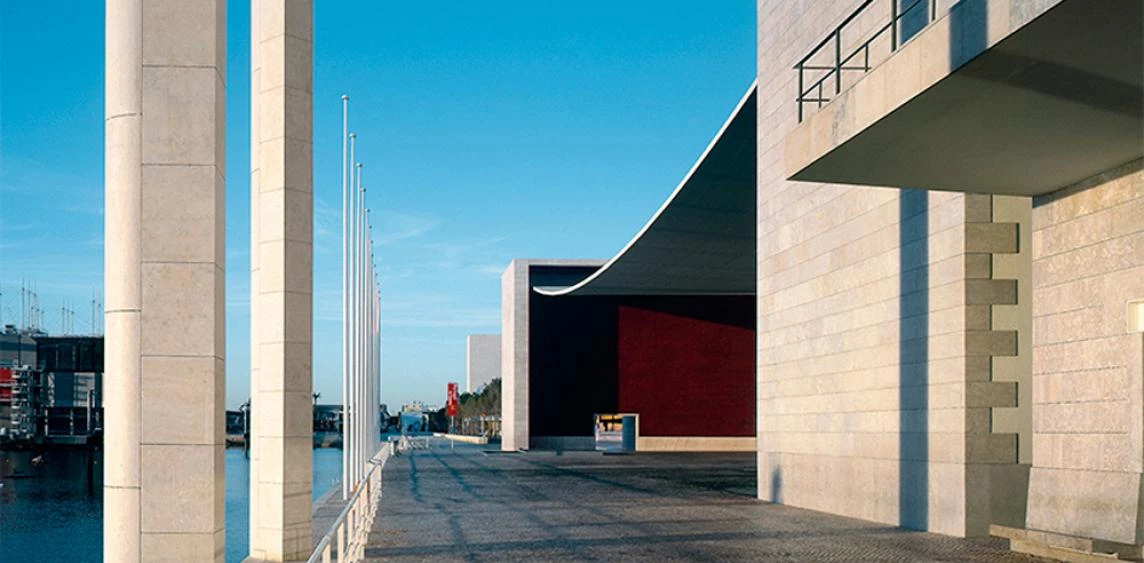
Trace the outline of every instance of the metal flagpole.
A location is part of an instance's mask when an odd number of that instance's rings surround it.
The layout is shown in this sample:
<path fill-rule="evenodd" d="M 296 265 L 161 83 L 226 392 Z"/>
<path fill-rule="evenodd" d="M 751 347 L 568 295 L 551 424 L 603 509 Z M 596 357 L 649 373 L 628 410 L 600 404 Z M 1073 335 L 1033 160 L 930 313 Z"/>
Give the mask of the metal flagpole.
<path fill-rule="evenodd" d="M 358 181 L 359 168 L 356 162 L 355 150 L 356 146 L 356 135 L 351 133 L 350 139 L 351 163 L 350 194 L 351 205 L 350 222 L 350 272 L 349 292 L 350 298 L 349 348 L 350 368 L 348 372 L 349 382 L 349 396 L 346 408 L 347 433 L 345 439 L 345 446 L 348 450 L 348 460 L 351 490 L 357 485 L 357 469 L 355 464 L 356 448 L 355 438 L 357 430 L 355 393 L 357 381 L 355 375 L 357 360 L 354 345 L 357 333 L 356 318 L 356 310 L 358 305 L 356 293 L 357 281 L 357 236 L 358 194 L 355 185 Z"/>
<path fill-rule="evenodd" d="M 373 364 L 373 352 L 370 348 L 370 336 L 373 332 L 373 305 L 370 299 L 371 290 L 370 285 L 370 279 L 373 275 L 373 262 L 370 258 L 371 249 L 373 246 L 370 242 L 370 209 L 365 210 L 365 253 L 366 267 L 362 293 L 365 300 L 365 331 L 363 331 L 362 347 L 365 351 L 365 368 L 362 372 L 364 385 L 363 399 L 366 409 L 364 413 L 366 433 L 362 436 L 362 442 L 365 447 L 365 456 L 367 460 L 373 457 L 373 444 L 370 437 L 373 432 L 373 390 L 370 384 L 370 371 Z"/>
<path fill-rule="evenodd" d="M 378 271 L 374 271 L 374 279 L 375 295 L 374 299 L 375 313 L 377 321 L 374 342 L 377 358 L 375 371 L 373 375 L 375 387 L 375 396 L 380 409 L 381 393 L 382 389 L 380 376 L 382 363 L 381 348 L 380 338 L 381 334 L 380 276 Z M 381 414 L 379 409 L 378 417 L 379 423 L 379 433 L 377 441 L 379 449 L 383 446 L 380 435 L 380 431 L 388 422 L 381 419 Z M 380 254 L 380 246 L 378 251 Z"/>
<path fill-rule="evenodd" d="M 360 408 L 359 417 L 361 432 L 358 437 L 359 449 L 359 466 L 364 473 L 368 453 L 366 445 L 366 440 L 368 432 L 366 389 L 365 373 L 368 360 L 364 344 L 366 338 L 367 322 L 366 278 L 368 265 L 367 261 L 366 228 L 369 211 L 366 205 L 366 188 L 362 187 L 360 196 L 362 200 L 361 228 L 360 233 L 360 246 L 359 295 L 361 306 L 359 321 L 361 329 L 358 340 L 359 352 L 361 359 L 358 372 L 359 380 L 359 391 L 358 396 Z"/>
<path fill-rule="evenodd" d="M 348 145 L 349 141 L 348 122 L 348 95 L 343 95 L 341 99 L 343 108 L 342 181 L 343 208 L 342 225 L 342 260 L 343 264 L 342 281 L 342 377 L 343 381 L 342 394 L 342 445 L 343 449 L 342 488 L 343 500 L 348 500 L 350 496 L 348 453 L 346 445 L 347 409 L 349 374 L 349 263 L 349 250 L 350 234 L 349 230 L 350 210 Z"/>
<path fill-rule="evenodd" d="M 378 380 L 378 403 L 381 403 L 381 391 L 384 390 L 381 385 L 382 360 L 385 358 L 382 355 L 382 326 L 381 293 L 381 272 L 374 273 L 374 282 L 378 289 L 378 301 L 375 302 L 378 304 L 378 374 L 374 375 Z M 389 425 L 389 420 L 382 420 L 382 425 Z"/>
<path fill-rule="evenodd" d="M 370 284 L 370 308 L 373 312 L 373 318 L 370 329 L 370 348 L 372 352 L 373 362 L 370 366 L 370 411 L 373 415 L 373 435 L 370 440 L 373 451 L 378 451 L 379 441 L 381 434 L 381 420 L 378 414 L 378 379 L 376 375 L 378 371 L 378 348 L 375 343 L 378 339 L 378 284 L 373 283 L 377 273 L 378 264 L 374 263 L 374 267 L 371 269 Z M 373 248 L 373 241 L 371 236 L 370 248 Z"/>
<path fill-rule="evenodd" d="M 359 259 L 358 296 L 360 305 L 359 310 L 359 333 L 357 341 L 358 351 L 360 360 L 357 373 L 358 379 L 358 401 L 359 409 L 358 418 L 361 431 L 358 435 L 358 449 L 359 455 L 358 466 L 364 470 L 365 458 L 365 451 L 364 440 L 366 432 L 365 413 L 365 401 L 364 397 L 365 383 L 363 375 L 365 368 L 365 353 L 363 343 L 365 335 L 365 309 L 366 305 L 364 297 L 365 289 L 364 279 L 365 273 L 365 224 L 368 210 L 365 206 L 366 189 L 362 186 L 359 196 L 362 202 L 361 213 L 359 217 Z"/>
<path fill-rule="evenodd" d="M 368 390 L 370 429 L 371 433 L 367 442 L 371 456 L 376 452 L 376 444 L 378 432 L 377 423 L 377 406 L 374 394 L 374 387 L 373 376 L 375 359 L 375 351 L 372 344 L 375 328 L 375 323 L 373 275 L 374 269 L 373 257 L 372 224 L 369 228 L 368 244 L 370 252 L 370 266 L 368 273 L 369 332 L 366 344 L 369 351 L 369 369 L 367 373 L 367 386 Z"/>
<path fill-rule="evenodd" d="M 357 212 L 353 217 L 353 247 L 357 248 L 353 256 L 353 306 L 353 474 L 356 478 L 355 483 L 362 477 L 362 308 L 363 304 L 362 297 L 362 220 L 365 213 L 365 192 L 362 188 L 362 162 L 358 162 L 356 184 L 358 205 Z"/>
<path fill-rule="evenodd" d="M 366 188 L 362 187 L 359 194 L 362 204 L 361 213 L 359 217 L 360 222 L 359 237 L 359 306 L 359 334 L 357 342 L 360 360 L 358 370 L 358 398 L 359 412 L 358 417 L 360 431 L 358 435 L 358 467 L 364 473 L 367 452 L 365 442 L 367 432 L 365 386 L 366 357 L 364 345 L 366 326 L 366 302 L 365 295 L 366 287 L 365 283 L 366 275 L 366 231 L 365 227 L 369 209 L 366 206 Z"/>

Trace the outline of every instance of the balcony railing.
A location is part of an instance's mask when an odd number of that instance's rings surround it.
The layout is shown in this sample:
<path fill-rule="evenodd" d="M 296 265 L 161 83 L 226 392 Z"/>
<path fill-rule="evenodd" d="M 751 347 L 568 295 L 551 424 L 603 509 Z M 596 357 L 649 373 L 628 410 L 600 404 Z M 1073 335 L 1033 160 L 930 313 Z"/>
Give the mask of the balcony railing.
<path fill-rule="evenodd" d="M 798 122 L 802 122 L 805 116 L 805 104 L 814 104 L 818 109 L 842 92 L 844 72 L 860 72 L 864 74 L 871 69 L 871 46 L 888 32 L 889 38 L 889 52 L 893 53 L 899 48 L 901 41 L 901 22 L 907 18 L 926 15 L 917 11 L 928 8 L 927 25 L 935 19 L 939 0 L 916 0 L 903 7 L 903 0 L 866 0 L 818 44 L 794 67 L 798 72 Z M 843 35 L 874 3 L 890 2 L 889 20 L 882 20 L 870 35 L 853 47 L 844 48 Z M 823 58 L 833 63 L 813 63 Z M 833 89 L 829 84 L 833 78 Z M 825 52 L 827 57 L 820 57 Z"/>

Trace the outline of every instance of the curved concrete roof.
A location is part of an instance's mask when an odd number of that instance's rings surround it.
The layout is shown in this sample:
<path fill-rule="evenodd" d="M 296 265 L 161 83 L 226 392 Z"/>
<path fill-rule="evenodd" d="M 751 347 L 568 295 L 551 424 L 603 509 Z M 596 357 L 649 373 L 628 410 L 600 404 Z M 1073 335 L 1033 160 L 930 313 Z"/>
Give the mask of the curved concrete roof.
<path fill-rule="evenodd" d="M 756 84 L 752 84 L 721 129 L 689 172 L 651 219 L 620 252 L 597 271 L 578 283 L 564 288 L 536 287 L 537 292 L 546 295 L 663 295 L 755 294 L 756 284 Z"/>

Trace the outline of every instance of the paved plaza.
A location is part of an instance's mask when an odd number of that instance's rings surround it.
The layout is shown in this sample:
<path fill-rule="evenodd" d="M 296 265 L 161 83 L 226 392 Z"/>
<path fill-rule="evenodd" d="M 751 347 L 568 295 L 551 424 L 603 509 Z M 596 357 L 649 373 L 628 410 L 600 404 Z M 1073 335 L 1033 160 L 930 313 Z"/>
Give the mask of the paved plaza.
<path fill-rule="evenodd" d="M 604 455 L 592 452 L 493 453 L 481 447 L 435 443 L 433 448 L 408 452 L 390 460 L 384 470 L 383 499 L 366 554 L 371 559 L 496 561 L 615 560 L 985 561 L 1034 561 L 1028 557 L 1008 552 L 1004 540 L 964 540 L 933 534 L 905 531 L 889 526 L 761 502 L 755 499 L 755 454 L 660 454 Z"/>

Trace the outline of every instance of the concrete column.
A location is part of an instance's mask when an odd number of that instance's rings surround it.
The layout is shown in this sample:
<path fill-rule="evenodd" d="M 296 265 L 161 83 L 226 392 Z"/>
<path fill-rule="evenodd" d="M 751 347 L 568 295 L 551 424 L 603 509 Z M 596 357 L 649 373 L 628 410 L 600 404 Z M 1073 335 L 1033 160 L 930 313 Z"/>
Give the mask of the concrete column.
<path fill-rule="evenodd" d="M 261 187 L 259 167 L 260 143 L 260 99 L 257 86 L 261 84 L 260 61 L 260 49 L 253 47 L 258 44 L 260 11 L 257 7 L 258 1 L 251 2 L 251 55 L 250 156 L 250 220 L 251 224 L 250 239 L 250 353 L 250 398 L 252 407 L 259 392 L 259 354 L 260 344 L 259 315 L 255 313 L 260 293 L 260 191 Z M 258 536 L 259 526 L 258 502 L 259 485 L 259 442 L 252 438 L 261 434 L 258 417 L 251 416 L 252 408 L 248 412 L 249 418 L 248 452 L 249 466 L 248 531 L 248 546 L 262 545 Z"/>
<path fill-rule="evenodd" d="M 258 11 L 257 35 L 252 37 L 252 51 L 257 51 L 258 83 L 251 87 L 259 111 L 257 137 L 251 140 L 258 143 L 258 239 L 258 291 L 252 312 L 258 332 L 257 392 L 251 401 L 258 434 L 253 437 L 258 457 L 255 518 L 250 555 L 253 560 L 274 561 L 305 560 L 312 549 L 311 513 L 312 383 L 312 227 L 313 217 L 312 162 L 312 47 L 313 4 L 311 0 L 252 0 L 252 11 Z"/>
<path fill-rule="evenodd" d="M 139 328 L 141 308 L 140 273 L 140 228 L 142 117 L 142 0 L 109 0 L 106 4 L 105 189 L 105 387 L 104 543 L 103 561 L 140 561 L 139 476 L 139 411 L 140 367 Z"/>
<path fill-rule="evenodd" d="M 502 451 L 528 450 L 529 444 L 528 409 L 529 405 L 528 336 L 529 310 L 529 262 L 515 259 L 502 275 L 502 447 Z"/>
<path fill-rule="evenodd" d="M 105 505 L 104 558 L 109 561 L 224 560 L 224 352 L 225 53 L 226 6 L 223 0 L 188 3 L 177 0 L 108 0 L 107 5 L 106 253 L 107 335 Z"/>

